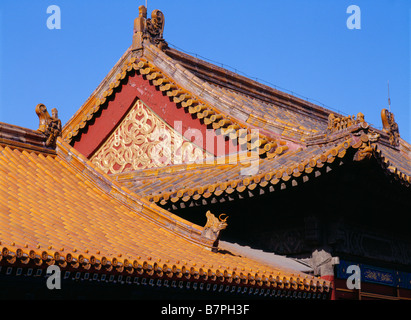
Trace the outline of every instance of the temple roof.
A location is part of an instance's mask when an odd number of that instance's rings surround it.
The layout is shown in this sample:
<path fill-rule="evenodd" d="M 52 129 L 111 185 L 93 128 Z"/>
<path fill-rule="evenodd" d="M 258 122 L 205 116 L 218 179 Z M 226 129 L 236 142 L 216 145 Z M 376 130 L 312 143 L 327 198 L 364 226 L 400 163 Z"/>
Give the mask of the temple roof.
<path fill-rule="evenodd" d="M 260 159 L 253 163 L 221 164 L 210 166 L 182 165 L 164 168 L 138 171 L 113 175 L 114 179 L 131 190 L 151 201 L 162 205 L 210 198 L 223 195 L 229 196 L 234 193 L 243 194 L 249 191 L 259 194 L 258 190 L 274 191 L 283 189 L 289 186 L 295 186 L 302 182 L 306 182 L 319 176 L 319 172 L 324 168 L 326 173 L 330 171 L 329 166 L 337 160 L 342 163 L 342 160 L 352 158 L 354 153 L 358 151 L 362 144 L 361 140 L 348 139 L 336 145 L 316 146 L 311 146 L 286 153 L 275 161 L 267 159 Z M 374 145 L 374 154 L 383 171 L 394 180 L 398 180 L 406 186 L 410 186 L 411 168 L 407 156 L 384 145 Z"/>
<path fill-rule="evenodd" d="M 287 286 L 294 289 L 313 290 L 318 287 L 329 291 L 330 283 L 288 267 L 296 264 L 290 262 L 276 265 L 254 252 L 228 244 L 221 250 L 215 250 L 214 241 L 204 236 L 205 229 L 161 208 L 216 197 L 252 193 L 257 195 L 303 184 L 332 170 L 332 166 L 375 159 L 389 179 L 396 181 L 409 190 L 411 183 L 411 146 L 401 138 L 392 114 L 386 110 L 382 111 L 383 130 L 372 128 L 361 112 L 355 116 L 344 116 L 168 47 L 162 36 L 161 24 L 153 26 L 142 10 L 136 22 L 133 43 L 89 98 L 63 127 L 62 136 L 56 139 L 54 148 L 47 143 L 43 133 L 0 123 L 0 194 L 1 220 L 0 239 L 3 249 L 1 258 L 8 263 L 22 262 L 56 264 L 73 268 L 92 268 L 112 272 L 164 277 L 185 277 L 196 281 L 199 276 L 208 281 L 232 281 L 253 286 L 265 283 L 268 287 Z M 213 159 L 139 169 L 129 169 L 114 173 L 99 166 L 92 159 L 111 138 L 119 135 L 117 130 L 128 116 L 139 108 L 166 126 L 172 126 L 168 121 L 181 117 L 184 128 L 194 127 L 200 131 L 211 130 L 216 136 L 223 135 L 237 148 L 234 153 L 217 154 Z M 194 146 L 207 157 L 214 152 L 201 145 Z M 156 10 L 153 14 L 160 20 L 165 18 Z"/>
<path fill-rule="evenodd" d="M 0 220 L 1 262 L 10 265 L 34 265 L 38 267 L 56 264 L 63 268 L 120 274 L 153 276 L 159 279 L 185 276 L 186 279 L 198 279 L 223 282 L 245 283 L 249 286 L 259 286 L 264 282 L 268 286 L 289 286 L 311 290 L 311 285 L 320 290 L 329 290 L 329 283 L 293 269 L 262 262 L 225 251 L 211 252 L 211 241 L 202 236 L 203 228 L 180 218 L 151 203 L 124 187 L 102 172 L 70 145 L 58 138 L 55 152 L 38 151 L 39 141 L 11 143 L 0 140 Z M 2 124 L 2 129 L 6 127 L 10 136 L 33 136 L 46 140 L 39 132 Z"/>
<path fill-rule="evenodd" d="M 353 141 L 357 148 L 362 147 L 357 142 L 362 129 L 366 134 L 378 136 L 377 140 L 369 143 L 373 149 L 373 156 L 384 159 L 384 167 L 409 185 L 411 173 L 410 145 L 399 136 L 398 128 L 391 130 L 391 126 L 397 126 L 391 113 L 382 116 L 384 130 L 379 130 L 369 125 L 361 112 L 356 116 L 343 116 L 312 103 L 272 88 L 215 65 L 168 47 L 162 36 L 150 34 L 130 47 L 87 101 L 64 127 L 63 138 L 74 146 L 102 115 L 109 102 L 128 86 L 131 77 L 137 77 L 142 80 L 138 85 L 144 84 L 158 94 L 168 98 L 170 102 L 163 114 L 169 114 L 183 110 L 202 126 L 227 136 L 247 154 L 254 151 L 261 160 L 259 173 L 251 175 L 266 184 L 265 174 L 279 175 L 278 170 L 292 170 L 298 166 L 310 170 L 309 162 L 340 149 L 344 141 Z M 172 165 L 165 171 L 161 168 L 121 173 L 115 178 L 133 188 L 138 186 L 139 194 L 153 200 L 164 194 L 168 198 L 175 198 L 176 192 L 183 194 L 189 189 L 189 195 L 196 188 L 207 188 L 212 185 L 216 188 L 223 183 L 232 183 L 235 179 L 237 187 L 241 186 L 240 180 L 251 177 L 241 177 L 238 173 L 250 158 L 246 157 L 246 161 L 239 160 L 233 165 L 221 166 L 221 162 L 215 161 L 214 168 L 208 163 L 187 164 L 193 169 L 183 173 L 171 175 L 160 172 L 180 171 L 181 165 Z M 143 98 L 143 90 L 136 88 L 135 95 L 144 100 L 152 97 Z M 190 175 L 196 175 L 198 182 L 189 179 Z M 359 123 L 364 123 L 364 129 L 360 128 Z M 154 174 L 151 180 L 149 171 Z M 198 179 L 203 174 L 205 179 Z M 390 125 L 387 119 L 392 119 Z"/>
<path fill-rule="evenodd" d="M 139 98 L 147 108 L 157 105 L 156 116 L 162 121 L 167 122 L 171 115 L 182 121 L 186 129 L 194 128 L 212 130 L 217 135 L 226 135 L 233 144 L 241 147 L 238 154 L 223 154 L 211 159 L 153 167 L 110 173 L 111 179 L 150 203 L 171 211 L 194 206 L 206 206 L 210 204 L 258 196 L 300 186 L 349 163 L 366 163 L 360 169 L 365 171 L 372 158 L 388 180 L 397 183 L 406 190 L 411 190 L 411 145 L 401 138 L 393 114 L 383 108 L 381 115 L 384 129 L 378 129 L 368 123 L 364 114 L 345 116 L 294 96 L 272 88 L 210 63 L 168 47 L 164 39 L 143 30 L 141 39 L 133 43 L 90 97 L 64 127 L 63 139 L 81 152 L 80 142 L 89 140 L 94 146 L 87 150 L 86 157 L 93 159 L 98 152 L 97 146 L 113 138 L 102 138 L 92 141 L 103 128 L 96 125 L 107 114 L 126 105 L 124 94 L 129 91 L 131 101 Z M 211 152 L 201 145 L 196 145 L 205 152 Z M 112 161 L 101 157 L 100 163 Z M 117 130 L 115 126 L 111 130 L 112 135 Z M 100 170 L 108 170 L 100 166 Z"/>
<path fill-rule="evenodd" d="M 194 78 L 186 77 L 190 82 L 177 81 L 182 84 L 186 83 L 187 88 L 193 93 L 205 90 L 210 96 L 210 103 L 215 100 L 215 104 L 222 112 L 231 113 L 239 120 L 267 131 L 272 135 L 282 136 L 291 140 L 299 140 L 310 134 L 318 132 L 326 128 L 327 124 L 329 111 L 321 107 L 255 81 L 220 67 L 191 56 L 172 48 L 168 48 L 163 51 L 172 60 L 168 59 L 169 65 L 161 61 L 164 57 L 160 54 L 153 59 L 154 63 L 158 63 L 168 74 L 175 74 L 173 65 L 180 65 L 187 71 L 193 74 Z M 148 51 L 146 56 L 150 57 L 153 54 Z M 196 84 L 200 84 L 201 89 L 197 88 Z"/>
<path fill-rule="evenodd" d="M 327 129 L 328 123 L 323 117 L 325 110 L 319 107 L 309 117 L 292 108 L 263 104 L 267 112 L 259 111 L 261 100 L 257 103 L 257 99 L 237 93 L 226 94 L 227 88 L 212 88 L 162 52 L 156 47 L 151 45 L 143 51 L 148 55 L 153 55 L 152 51 L 156 52 L 156 58 L 152 58 L 153 62 L 147 60 L 145 56 L 139 59 L 135 58 L 123 62 L 122 73 L 117 73 L 117 78 L 126 78 L 128 72 L 135 69 L 139 72 L 155 73 L 158 79 L 166 79 L 169 84 L 168 72 L 179 80 L 178 85 L 183 87 L 185 99 L 190 100 L 195 94 L 214 103 L 209 106 L 221 113 L 226 112 L 228 119 L 237 121 L 238 127 L 247 130 L 254 127 L 260 129 L 264 134 L 259 145 L 259 154 L 265 154 L 262 163 L 264 174 L 272 171 L 281 166 L 288 157 L 293 158 L 296 166 L 311 160 L 314 155 L 328 152 L 324 148 L 333 149 L 338 148 L 338 144 L 350 138 L 350 130 L 345 128 L 333 132 Z M 409 183 L 411 170 L 410 161 L 410 147 L 408 143 L 399 137 L 398 147 L 388 144 L 389 136 L 387 132 L 372 128 L 381 138 L 378 144 L 379 153 L 388 161 L 390 170 L 397 173 L 405 181 Z M 66 126 L 63 134 L 68 142 L 76 135 L 81 134 L 81 127 L 85 127 L 88 119 L 92 119 L 102 100 L 97 100 L 96 105 L 86 103 Z M 157 190 L 153 189 L 154 193 L 158 192 L 178 190 L 178 185 L 174 185 L 171 190 L 167 184 L 159 181 L 155 184 L 159 186 Z M 115 95 L 115 85 L 119 86 L 121 81 L 117 80 L 108 86 L 114 88 L 103 92 L 103 101 L 110 95 Z M 210 180 L 210 184 L 228 181 L 225 177 L 219 177 L 219 171 L 215 171 L 215 181 Z M 90 107 L 89 116 L 83 116 L 81 123 L 71 128 L 80 120 L 79 114 L 86 112 Z M 123 175 L 127 177 L 135 176 L 137 180 L 139 175 L 144 173 L 135 172 Z M 231 167 L 237 172 L 241 166 L 241 162 Z M 307 103 L 305 112 L 315 107 Z M 338 119 L 344 119 L 344 117 L 339 117 L 329 111 L 328 114 L 334 116 Z M 272 109 L 273 117 L 268 116 L 268 109 Z M 297 151 L 301 152 L 299 158 L 293 156 Z M 146 194 L 144 187 L 139 189 L 141 194 Z M 204 165 L 195 165 L 201 172 Z M 278 159 L 278 162 L 268 161 L 273 158 Z M 95 93 L 91 100 L 95 99 L 99 94 Z M 176 103 L 176 108 L 181 108 L 180 103 Z M 149 85 L 156 85 L 151 81 L 147 81 Z M 232 170 L 231 176 L 234 180 L 235 174 Z M 204 186 L 208 180 L 202 180 Z M 201 111 L 196 116 L 201 118 Z M 252 102 L 243 104 L 246 100 Z M 259 112 L 265 116 L 258 116 Z M 236 99 L 230 96 L 237 95 Z M 330 137 L 335 136 L 334 141 Z M 279 160 L 282 156 L 285 160 Z M 238 138 L 239 134 L 233 136 Z M 162 70 L 167 69 L 167 73 Z M 194 109 L 191 113 L 195 114 Z M 154 188 L 153 184 L 150 188 Z"/>

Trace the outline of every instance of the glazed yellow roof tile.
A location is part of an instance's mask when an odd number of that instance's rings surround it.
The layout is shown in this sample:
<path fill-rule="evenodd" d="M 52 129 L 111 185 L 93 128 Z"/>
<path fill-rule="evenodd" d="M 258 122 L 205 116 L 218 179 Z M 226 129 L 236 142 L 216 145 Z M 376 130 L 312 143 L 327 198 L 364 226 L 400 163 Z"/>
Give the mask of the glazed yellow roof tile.
<path fill-rule="evenodd" d="M 317 166 L 322 167 L 326 162 L 331 163 L 337 157 L 341 158 L 345 156 L 347 149 L 351 147 L 351 139 L 337 145 L 330 145 L 322 147 L 316 146 L 290 151 L 274 160 L 270 159 L 261 159 L 258 163 L 258 172 L 253 172 L 251 176 L 244 175 L 241 171 L 249 167 L 250 163 L 237 163 L 217 168 L 203 168 L 193 169 L 186 172 L 182 171 L 168 172 L 165 174 L 160 172 L 156 173 L 151 172 L 152 176 L 142 175 L 140 171 L 133 174 L 129 173 L 126 175 L 119 174 L 115 176 L 115 179 L 138 194 L 155 202 L 159 202 L 163 199 L 175 201 L 185 197 L 189 198 L 198 196 L 201 197 L 208 197 L 213 193 L 231 193 L 235 190 L 241 192 L 247 189 L 253 189 L 258 185 L 265 186 L 269 183 L 273 185 L 277 184 L 282 180 L 286 181 L 292 176 L 297 177 L 302 174 L 309 175 Z"/>
<path fill-rule="evenodd" d="M 303 176 L 307 181 L 310 176 L 315 177 L 316 170 L 321 168 L 325 165 L 333 163 L 336 158 L 343 158 L 347 156 L 347 151 L 352 148 L 354 152 L 363 145 L 361 140 L 355 141 L 351 138 L 335 144 L 329 143 L 322 146 L 314 145 L 288 152 L 275 159 L 260 159 L 258 163 L 258 172 L 254 172 L 249 176 L 245 176 L 241 171 L 245 169 L 247 164 L 241 162 L 220 167 L 209 168 L 197 167 L 185 172 L 171 168 L 166 172 L 158 170 L 148 173 L 136 172 L 125 175 L 119 174 L 114 177 L 118 182 L 151 201 L 164 205 L 170 201 L 174 203 L 181 201 L 186 202 L 191 199 L 198 200 L 202 197 L 207 198 L 213 195 L 219 196 L 223 193 L 241 192 L 255 189 L 258 185 L 264 188 L 269 184 L 273 186 L 281 185 L 281 181 L 286 182 L 291 179 Z M 399 180 L 407 186 L 411 185 L 411 172 L 410 147 L 401 139 L 401 151 L 381 144 L 375 144 L 373 155 L 379 159 L 383 169 L 393 175 L 394 179 Z"/>
<path fill-rule="evenodd" d="M 21 151 L 8 146 L 0 148 L 0 237 L 3 258 L 12 251 L 41 256 L 59 258 L 63 257 L 70 262 L 69 256 L 76 256 L 81 262 L 85 258 L 91 262 L 97 256 L 102 262 L 104 257 L 113 263 L 132 261 L 136 270 L 140 270 L 138 266 L 146 262 L 145 269 L 155 266 L 154 262 L 177 269 L 192 268 L 197 272 L 228 272 L 232 275 L 236 269 L 238 276 L 242 271 L 248 280 L 257 273 L 261 276 L 276 278 L 278 274 L 289 279 L 293 276 L 300 281 L 309 280 L 315 287 L 319 281 L 320 288 L 328 289 L 330 283 L 293 271 L 262 264 L 253 260 L 243 257 L 211 252 L 207 247 L 210 243 L 201 243 L 201 227 L 192 224 L 142 199 L 106 176 L 96 171 L 91 163 L 59 138 L 57 148 L 57 155 L 45 155 L 31 151 Z M 278 285 L 274 279 L 271 285 Z"/>

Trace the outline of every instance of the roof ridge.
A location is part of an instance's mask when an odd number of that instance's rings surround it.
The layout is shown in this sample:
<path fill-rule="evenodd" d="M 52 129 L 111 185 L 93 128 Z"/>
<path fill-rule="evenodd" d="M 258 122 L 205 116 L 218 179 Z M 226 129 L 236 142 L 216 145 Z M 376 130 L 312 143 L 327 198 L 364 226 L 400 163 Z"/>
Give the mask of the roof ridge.
<path fill-rule="evenodd" d="M 301 273 L 293 273 L 261 263 L 252 258 L 231 256 L 226 255 L 222 252 L 213 253 L 205 249 L 198 250 L 194 243 L 185 243 L 181 236 L 175 245 L 171 243 L 175 237 L 161 228 L 155 228 L 155 223 L 150 223 L 150 228 L 156 231 L 147 239 L 153 247 L 138 243 L 133 248 L 133 241 L 148 237 L 143 222 L 131 224 L 135 227 L 142 226 L 138 231 L 139 237 L 133 236 L 133 230 L 127 230 L 129 219 L 133 219 L 126 205 L 113 195 L 107 192 L 100 193 L 95 190 L 98 186 L 82 176 L 85 172 L 84 159 L 60 138 L 57 140 L 58 156 L 45 156 L 11 149 L 7 147 L 0 153 L 3 167 L 8 174 L 0 175 L 0 195 L 2 199 L 11 197 L 13 201 L 0 201 L 3 222 L 0 243 L 0 259 L 7 268 L 37 269 L 36 275 L 44 274 L 49 265 L 57 265 L 63 270 L 82 275 L 81 279 L 96 280 L 106 274 L 130 277 L 135 280 L 144 278 L 152 282 L 178 279 L 184 277 L 184 281 L 197 283 L 206 281 L 211 284 L 220 285 L 240 284 L 244 287 L 267 288 L 285 287 L 292 290 L 300 289 L 327 294 L 331 290 L 329 281 Z M 91 209 L 87 209 L 87 195 L 81 196 L 78 203 L 69 203 L 79 196 L 79 192 L 91 192 L 91 196 L 98 196 Z M 121 216 L 119 220 L 108 223 L 105 219 L 91 221 L 100 215 Z M 25 167 L 29 159 L 35 163 L 29 163 L 30 173 L 35 179 L 26 176 Z M 121 234 L 116 238 L 117 228 L 122 228 Z M 6 161 L 8 157 L 12 157 L 10 166 Z M 161 248 L 158 244 L 170 245 L 166 248 Z M 56 186 L 61 179 L 63 188 Z M 30 190 L 32 194 L 23 194 Z M 117 203 L 113 204 L 112 196 Z M 126 240 L 120 237 L 131 237 Z"/>
<path fill-rule="evenodd" d="M 185 164 L 181 164 L 171 165 L 163 167 L 149 168 L 136 171 L 131 171 L 114 174 L 110 174 L 110 176 L 117 180 L 126 180 L 132 178 L 139 178 L 143 179 L 152 176 L 156 176 L 156 177 L 160 176 L 168 175 L 166 176 L 177 174 L 182 171 L 189 172 L 193 170 L 197 171 L 198 170 L 206 170 L 211 168 L 215 169 L 226 166 L 231 165 L 225 163 L 221 164 L 217 164 L 213 163 L 212 164 L 202 163 L 189 163 Z"/>
<path fill-rule="evenodd" d="M 154 65 L 149 61 L 143 58 L 132 57 L 126 61 L 123 61 L 122 66 L 117 68 L 116 74 L 111 77 L 112 81 L 100 97 L 95 97 L 91 104 L 80 113 L 85 114 L 81 119 L 77 117 L 78 124 L 73 128 L 74 123 L 70 126 L 66 126 L 63 135 L 66 141 L 70 143 L 81 131 L 94 118 L 96 114 L 116 92 L 117 89 L 122 85 L 122 81 L 133 72 L 136 72 L 150 82 L 165 94 L 167 94 L 173 102 L 180 105 L 184 108 L 188 109 L 190 113 L 203 121 L 205 125 L 212 125 L 214 130 L 228 136 L 231 139 L 239 139 L 239 143 L 250 151 L 255 151 L 262 157 L 266 156 L 272 158 L 287 150 L 286 142 L 277 137 L 273 138 L 260 133 L 260 129 L 253 128 L 248 124 L 240 124 L 237 119 L 231 115 L 225 116 L 218 110 L 214 107 L 201 102 L 201 99 L 194 97 L 184 89 L 180 88 L 169 79 Z"/>
<path fill-rule="evenodd" d="M 204 82 L 189 71 L 179 64 L 171 64 L 166 55 L 154 45 L 145 48 L 144 55 L 141 60 L 146 62 L 146 68 L 143 72 L 153 84 L 183 107 L 188 109 L 189 113 L 201 120 L 207 125 L 212 125 L 214 130 L 220 130 L 232 139 L 247 137 L 246 143 L 252 139 L 249 132 L 254 130 L 258 130 L 259 144 L 259 154 L 271 158 L 277 156 L 277 141 L 282 145 L 287 144 L 284 137 L 277 136 L 271 130 L 270 132 L 261 127 L 256 126 L 247 119 L 243 118 L 239 115 L 239 108 L 229 108 L 229 110 L 223 110 L 204 98 L 205 94 L 213 95 L 215 91 L 211 87 L 207 89 L 208 84 Z M 234 100 L 227 100 L 224 96 L 219 96 L 213 100 L 220 106 L 223 104 L 228 105 L 232 104 Z M 192 87 L 188 88 L 189 82 L 202 87 L 199 92 L 193 92 Z M 172 68 L 171 73 L 170 70 L 164 71 L 165 67 Z M 183 81 L 177 81 L 177 77 Z M 162 60 L 155 59 L 158 57 Z M 149 74 L 153 74 L 150 78 Z"/>
<path fill-rule="evenodd" d="M 0 145 L 3 145 L 24 150 L 29 150 L 34 151 L 39 153 L 50 154 L 55 154 L 54 148 L 46 146 L 46 142 L 47 138 L 44 134 L 37 130 L 34 130 L 18 126 L 0 122 Z"/>
<path fill-rule="evenodd" d="M 221 114 L 226 118 L 236 123 L 243 128 L 252 129 L 258 128 L 261 136 L 267 139 L 288 141 L 290 146 L 305 144 L 303 139 L 294 138 L 290 135 L 278 134 L 278 129 L 282 129 L 286 132 L 300 135 L 301 137 L 318 132 L 314 128 L 310 131 L 300 125 L 282 121 L 278 118 L 274 118 L 259 110 L 253 109 L 253 107 L 245 108 L 245 102 L 229 96 L 223 91 L 228 88 L 222 88 L 196 76 L 194 71 L 179 63 L 179 61 L 175 61 L 157 47 L 153 45 L 145 47 L 143 56 L 168 77 L 174 80 L 174 85 L 188 91 L 200 101 L 202 105 L 209 106 L 213 112 Z M 206 118 L 200 112 L 196 115 L 201 119 Z M 325 117 L 321 120 L 324 125 L 326 124 Z M 273 101 L 269 101 L 270 105 L 275 105 Z M 304 115 L 310 117 L 309 113 Z M 251 98 L 257 100 L 259 98 Z M 193 114 L 197 114 L 194 110 Z"/>
<path fill-rule="evenodd" d="M 171 63 L 172 59 L 169 57 L 162 51 L 154 45 L 145 47 L 143 58 L 144 57 L 164 73 L 175 82 L 175 86 L 180 87 L 184 90 L 189 92 L 194 95 L 204 104 L 211 108 L 213 112 L 216 112 L 223 115 L 227 118 L 233 120 L 243 127 L 250 127 L 250 125 L 247 121 L 249 114 L 242 111 L 242 110 L 231 108 L 229 106 L 237 103 L 232 99 L 230 100 L 224 96 L 218 95 L 218 92 L 205 81 L 199 78 L 190 70 L 178 63 Z M 204 102 L 206 93 L 213 98 L 213 102 L 208 101 Z M 230 108 L 221 110 L 213 104 L 219 104 L 219 106 L 226 105 Z M 208 116 L 208 115 L 202 117 L 200 112 L 192 112 L 195 113 L 200 113 L 200 120 Z M 267 135 L 272 137 L 273 133 L 265 133 Z M 185 88 L 191 84 L 194 84 L 189 89 Z M 197 92 L 193 92 L 193 86 L 199 88 L 195 88 Z M 239 113 L 244 113 L 245 117 L 241 117 Z"/>
<path fill-rule="evenodd" d="M 84 127 L 87 121 L 91 120 L 92 116 L 97 112 L 100 105 L 98 97 L 99 93 L 104 90 L 109 86 L 113 79 L 118 73 L 121 68 L 128 59 L 130 55 L 134 55 L 132 51 L 130 46 L 104 78 L 98 86 L 92 93 L 86 101 L 76 112 L 68 121 L 63 127 L 62 132 L 64 139 L 70 141 L 72 134 L 69 139 L 68 136 L 70 133 L 77 132 Z"/>
<path fill-rule="evenodd" d="M 202 227 L 201 227 L 179 217 L 146 200 L 126 187 L 120 184 L 108 175 L 103 172 L 88 159 L 62 139 L 60 137 L 57 142 L 57 153 L 58 157 L 78 170 L 80 174 L 95 184 L 99 188 L 134 211 L 147 219 L 172 233 L 176 234 L 190 242 L 202 246 L 210 247 L 213 245 L 201 236 Z"/>
<path fill-rule="evenodd" d="M 294 266 L 298 265 L 302 268 L 299 270 L 295 269 L 295 272 L 309 272 L 313 271 L 311 268 L 299 262 L 294 259 L 281 255 L 279 255 L 273 252 L 265 251 L 261 249 L 257 249 L 246 245 L 245 246 L 237 243 L 233 243 L 225 241 L 220 241 L 222 250 L 223 249 L 229 250 L 232 253 L 243 255 L 247 255 L 256 260 L 262 261 L 271 265 L 273 264 L 280 268 L 285 266 L 279 261 L 272 261 L 275 259 L 288 260 L 286 261 Z M 290 266 L 287 266 L 288 269 L 294 269 Z"/>
<path fill-rule="evenodd" d="M 274 104 L 272 98 L 280 98 L 296 111 L 303 112 L 311 116 L 313 111 L 325 120 L 329 113 L 339 114 L 337 112 L 327 109 L 308 101 L 259 82 L 248 77 L 239 74 L 219 66 L 196 57 L 192 56 L 174 48 L 167 48 L 163 50 L 165 54 L 173 58 L 183 64 L 183 66 L 189 69 L 198 75 L 212 69 L 212 72 L 206 74 L 210 80 L 217 80 L 217 76 L 218 74 L 224 75 L 225 82 L 217 81 L 214 84 L 249 95 L 254 98 Z M 235 81 L 245 83 L 236 88 L 232 83 Z M 256 90 L 253 91 L 245 91 L 244 87 L 248 89 L 252 88 Z M 189 62 L 196 64 L 196 67 L 190 67 Z M 289 105 L 291 101 L 293 104 Z"/>

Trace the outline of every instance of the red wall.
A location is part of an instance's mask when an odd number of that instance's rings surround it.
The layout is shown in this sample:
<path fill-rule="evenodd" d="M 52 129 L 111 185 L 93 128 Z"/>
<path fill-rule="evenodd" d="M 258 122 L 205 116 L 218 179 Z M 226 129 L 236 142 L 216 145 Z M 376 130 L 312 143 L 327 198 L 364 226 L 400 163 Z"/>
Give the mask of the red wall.
<path fill-rule="evenodd" d="M 211 153 L 215 155 L 220 155 L 227 154 L 236 148 L 231 141 L 224 141 L 219 144 L 225 149 L 221 152 L 217 151 L 217 139 L 224 139 L 220 136 L 217 137 L 213 131 L 209 131 L 207 135 L 207 126 L 201 123 L 200 120 L 196 119 L 183 108 L 177 106 L 174 102 L 146 80 L 141 75 L 136 74 L 128 76 L 127 83 L 116 89 L 116 91 L 109 99 L 113 101 L 108 101 L 101 110 L 95 120 L 86 127 L 81 135 L 79 140 L 75 140 L 73 146 L 86 157 L 90 158 L 110 135 L 132 107 L 138 98 L 148 106 L 170 126 L 174 129 L 174 122 L 178 121 L 182 123 L 182 127 L 177 130 L 182 133 L 189 139 L 193 141 L 190 136 L 190 129 L 198 129 L 197 133 L 201 133 L 203 140 L 203 144 L 199 146 Z M 214 143 L 205 143 L 208 135 Z"/>

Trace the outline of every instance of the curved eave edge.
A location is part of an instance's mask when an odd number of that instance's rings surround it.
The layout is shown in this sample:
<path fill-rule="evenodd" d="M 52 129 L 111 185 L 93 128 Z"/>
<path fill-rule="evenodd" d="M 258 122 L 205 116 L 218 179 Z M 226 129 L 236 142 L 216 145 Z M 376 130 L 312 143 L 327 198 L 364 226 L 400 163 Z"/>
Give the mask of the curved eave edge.
<path fill-rule="evenodd" d="M 384 152 L 376 145 L 374 150 L 374 154 L 380 164 L 387 173 L 391 176 L 393 180 L 400 182 L 404 187 L 410 188 L 411 186 L 411 176 L 403 172 L 390 160 L 386 157 L 384 156 Z"/>
<path fill-rule="evenodd" d="M 281 182 L 288 183 L 295 178 L 301 178 L 305 182 L 315 170 L 323 168 L 325 165 L 333 163 L 336 158 L 343 158 L 348 148 L 352 146 L 352 140 L 348 140 L 326 151 L 320 155 L 305 160 L 298 164 L 287 167 L 261 173 L 250 177 L 240 178 L 229 181 L 220 182 L 195 188 L 189 188 L 145 197 L 150 201 L 164 205 L 170 201 L 174 203 L 181 200 L 185 202 L 191 199 L 197 200 L 201 198 L 208 198 L 214 195 L 219 197 L 224 193 L 228 195 L 236 192 L 242 193 L 248 190 L 251 191 L 259 187 L 264 188 L 281 184 Z"/>
<path fill-rule="evenodd" d="M 283 184 L 284 188 L 287 184 L 293 186 L 298 186 L 297 178 L 304 182 L 308 181 L 311 177 L 316 177 L 320 175 L 319 170 L 328 164 L 332 164 L 338 158 L 342 160 L 346 157 L 347 151 L 351 148 L 356 150 L 359 149 L 364 141 L 360 139 L 356 140 L 351 138 L 334 147 L 321 154 L 305 160 L 298 164 L 294 164 L 288 167 L 261 173 L 253 176 L 231 180 L 193 188 L 186 188 L 158 194 L 146 196 L 146 199 L 163 206 L 169 203 L 186 202 L 193 200 L 206 199 L 215 196 L 229 195 L 233 193 L 242 193 L 246 191 L 252 191 L 258 187 L 264 188 Z M 376 144 L 373 148 L 373 155 L 379 162 L 384 170 L 396 180 L 407 187 L 411 187 L 411 177 L 397 169 L 383 154 Z"/>
<path fill-rule="evenodd" d="M 63 127 L 62 131 L 62 135 L 63 139 L 67 141 L 67 134 L 75 132 L 79 130 L 84 121 L 89 121 L 93 118 L 87 118 L 87 116 L 91 114 L 94 115 L 91 111 L 95 105 L 98 97 L 105 89 L 109 87 L 110 83 L 115 76 L 119 73 L 124 64 L 133 54 L 132 50 L 129 48 L 123 55 L 109 73 L 103 80 L 100 84 L 94 91 L 87 100 L 77 111 L 69 120 Z"/>
<path fill-rule="evenodd" d="M 165 283 L 174 281 L 178 282 L 183 281 L 191 283 L 204 284 L 206 283 L 234 288 L 242 288 L 238 292 L 244 293 L 245 289 L 256 288 L 268 290 L 278 289 L 299 292 L 324 294 L 324 298 L 329 297 L 332 287 L 329 281 L 304 274 L 283 274 L 279 272 L 269 274 L 237 269 L 230 270 L 221 268 L 191 267 L 185 263 L 174 264 L 169 261 L 155 261 L 140 258 L 131 260 L 114 257 L 109 259 L 104 256 L 78 253 L 65 253 L 61 250 L 57 250 L 51 247 L 33 250 L 16 246 L 12 243 L 8 245 L 1 243 L 0 266 L 17 269 L 28 269 L 43 270 L 53 265 L 57 266 L 64 270 L 85 276 L 91 274 L 95 275 L 110 274 L 129 278 L 128 283 L 136 283 L 134 279 L 148 279 L 155 280 L 158 286 L 161 281 Z M 8 270 L 5 274 L 11 274 L 13 270 Z M 87 280 L 98 280 L 91 278 Z"/>

